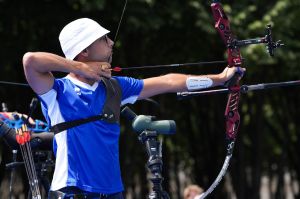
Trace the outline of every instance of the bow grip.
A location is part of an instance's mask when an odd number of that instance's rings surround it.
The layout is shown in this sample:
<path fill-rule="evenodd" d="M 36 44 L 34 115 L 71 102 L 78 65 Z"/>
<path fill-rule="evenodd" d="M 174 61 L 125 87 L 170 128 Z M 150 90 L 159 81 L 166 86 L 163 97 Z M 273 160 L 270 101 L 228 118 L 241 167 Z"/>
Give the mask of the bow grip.
<path fill-rule="evenodd" d="M 234 76 L 230 78 L 232 79 L 230 79 L 224 83 L 224 86 L 229 88 L 236 85 L 241 75 L 241 74 L 237 72 L 233 75 Z"/>

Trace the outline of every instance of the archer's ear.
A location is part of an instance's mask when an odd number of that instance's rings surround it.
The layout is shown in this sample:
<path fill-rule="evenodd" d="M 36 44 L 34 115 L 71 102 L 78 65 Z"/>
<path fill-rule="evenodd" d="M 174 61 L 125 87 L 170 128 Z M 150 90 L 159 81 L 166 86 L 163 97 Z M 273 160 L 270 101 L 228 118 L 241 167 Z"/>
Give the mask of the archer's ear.
<path fill-rule="evenodd" d="M 89 52 L 87 48 L 85 49 L 78 54 L 78 56 L 87 57 Z"/>
<path fill-rule="evenodd" d="M 82 51 L 82 52 L 84 56 L 88 56 L 89 51 L 88 50 L 87 48 Z"/>

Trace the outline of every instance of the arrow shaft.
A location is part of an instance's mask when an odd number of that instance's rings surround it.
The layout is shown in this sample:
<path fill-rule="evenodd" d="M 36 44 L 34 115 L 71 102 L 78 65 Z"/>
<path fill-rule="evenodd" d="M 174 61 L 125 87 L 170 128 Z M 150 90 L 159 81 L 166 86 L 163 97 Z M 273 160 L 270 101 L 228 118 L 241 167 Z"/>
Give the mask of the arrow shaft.
<path fill-rule="evenodd" d="M 157 65 L 140 66 L 136 66 L 121 68 L 121 70 L 130 70 L 145 69 L 156 68 L 173 67 L 190 66 L 203 66 L 208 65 L 223 64 L 227 64 L 227 61 L 223 61 L 225 60 L 221 61 L 205 61 L 190 63 L 174 64 Z"/>

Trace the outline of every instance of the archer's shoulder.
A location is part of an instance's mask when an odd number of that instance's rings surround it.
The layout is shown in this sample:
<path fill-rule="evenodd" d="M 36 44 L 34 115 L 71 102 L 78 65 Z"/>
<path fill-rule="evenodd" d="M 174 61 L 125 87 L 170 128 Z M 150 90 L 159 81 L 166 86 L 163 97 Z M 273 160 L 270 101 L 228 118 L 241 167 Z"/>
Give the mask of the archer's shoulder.
<path fill-rule="evenodd" d="M 143 80 L 138 79 L 126 76 L 113 76 L 112 78 L 117 80 L 121 86 L 125 84 L 142 84 L 143 82 Z"/>

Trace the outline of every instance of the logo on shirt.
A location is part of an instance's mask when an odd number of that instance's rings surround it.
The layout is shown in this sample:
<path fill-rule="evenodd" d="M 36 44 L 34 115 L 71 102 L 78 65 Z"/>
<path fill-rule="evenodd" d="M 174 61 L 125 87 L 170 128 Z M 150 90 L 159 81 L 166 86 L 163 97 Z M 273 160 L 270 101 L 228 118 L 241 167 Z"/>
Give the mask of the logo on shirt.
<path fill-rule="evenodd" d="M 81 95 L 81 91 L 80 88 L 76 87 L 75 87 L 74 91 L 78 94 L 76 95 Z"/>

